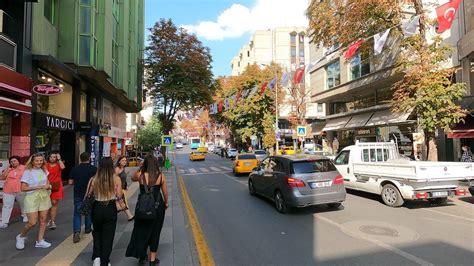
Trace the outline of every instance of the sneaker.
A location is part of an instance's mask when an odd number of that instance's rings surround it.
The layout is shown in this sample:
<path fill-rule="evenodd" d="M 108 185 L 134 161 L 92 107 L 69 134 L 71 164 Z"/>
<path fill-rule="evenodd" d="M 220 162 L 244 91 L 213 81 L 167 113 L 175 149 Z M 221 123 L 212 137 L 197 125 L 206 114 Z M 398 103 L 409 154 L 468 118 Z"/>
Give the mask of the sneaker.
<path fill-rule="evenodd" d="M 52 245 L 46 241 L 43 239 L 44 240 L 36 241 L 35 247 L 38 248 L 48 248 Z"/>
<path fill-rule="evenodd" d="M 19 235 L 16 236 L 16 248 L 19 250 L 23 250 L 25 246 L 25 243 L 26 237 L 22 237 L 20 233 Z"/>
<path fill-rule="evenodd" d="M 93 266 L 100 266 L 101 265 L 100 258 L 98 257 L 96 258 L 95 258 L 93 262 Z"/>
<path fill-rule="evenodd" d="M 29 221 L 27 216 L 25 214 L 23 217 L 23 223 L 28 223 L 28 221 Z"/>
<path fill-rule="evenodd" d="M 57 226 L 56 226 L 55 222 L 51 221 L 49 224 L 49 229 L 54 230 L 55 230 Z"/>
<path fill-rule="evenodd" d="M 3 228 L 1 229 L 6 228 L 8 227 L 8 224 L 1 222 L 0 223 L 0 228 Z"/>
<path fill-rule="evenodd" d="M 75 232 L 73 238 L 73 243 L 78 243 L 80 240 L 80 234 L 79 232 Z"/>

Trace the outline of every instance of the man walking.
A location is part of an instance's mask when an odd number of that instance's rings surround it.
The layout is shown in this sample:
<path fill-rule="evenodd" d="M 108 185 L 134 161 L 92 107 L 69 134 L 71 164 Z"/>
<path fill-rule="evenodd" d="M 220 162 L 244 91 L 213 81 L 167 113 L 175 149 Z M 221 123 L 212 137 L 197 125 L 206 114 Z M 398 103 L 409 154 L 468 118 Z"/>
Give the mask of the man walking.
<path fill-rule="evenodd" d="M 73 243 L 77 243 L 80 241 L 81 221 L 81 217 L 80 210 L 87 188 L 90 179 L 96 174 L 97 170 L 95 166 L 90 165 L 90 153 L 86 152 L 80 153 L 80 159 L 81 163 L 77 166 L 72 169 L 70 173 L 69 182 L 70 185 L 74 185 L 74 205 L 73 226 L 73 230 L 74 234 L 73 239 Z M 91 226 L 92 224 L 90 216 L 85 216 L 85 233 L 88 234 L 92 231 Z"/>

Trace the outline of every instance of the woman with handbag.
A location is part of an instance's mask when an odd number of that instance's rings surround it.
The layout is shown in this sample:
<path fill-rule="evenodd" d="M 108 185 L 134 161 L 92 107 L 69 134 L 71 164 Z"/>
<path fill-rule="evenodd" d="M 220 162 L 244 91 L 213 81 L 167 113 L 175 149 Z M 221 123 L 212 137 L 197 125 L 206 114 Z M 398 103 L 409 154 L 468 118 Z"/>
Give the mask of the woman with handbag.
<path fill-rule="evenodd" d="M 144 263 L 147 258 L 147 251 L 149 247 L 150 253 L 149 261 L 152 266 L 160 263 L 156 255 L 159 244 L 160 235 L 164 220 L 165 215 L 165 211 L 168 206 L 168 194 L 166 178 L 159 169 L 159 164 L 157 158 L 149 154 L 145 159 L 141 168 L 132 178 L 132 181 L 140 182 L 140 192 L 137 203 L 137 207 L 135 211 L 135 220 L 132 235 L 126 251 L 126 257 L 134 257 L 139 259 L 139 263 Z M 150 198 L 154 201 L 154 213 L 143 213 L 143 209 L 149 205 Z M 153 197 L 149 197 L 151 193 Z"/>
<path fill-rule="evenodd" d="M 117 220 L 117 199 L 123 197 L 121 182 L 120 178 L 115 173 L 112 157 L 105 157 L 100 160 L 96 176 L 91 179 L 89 183 L 87 193 L 85 199 L 89 201 L 91 195 L 93 195 L 94 199 L 92 206 L 91 215 L 93 226 L 93 250 L 92 259 L 94 263 L 94 266 L 105 265 L 109 265 L 110 259 L 110 255 L 112 251 Z M 85 206 L 89 204 L 82 204 Z"/>
<path fill-rule="evenodd" d="M 20 204 L 21 211 L 23 219 L 23 222 L 28 222 L 26 215 L 24 211 L 24 194 L 21 190 L 21 178 L 23 174 L 25 169 L 24 165 L 20 165 L 20 158 L 17 156 L 11 156 L 9 159 L 10 167 L 4 170 L 1 177 L 2 180 L 5 180 L 3 187 L 3 200 L 2 215 L 1 213 L 2 220 L 0 224 L 0 228 L 7 228 L 9 223 L 15 200 Z"/>
<path fill-rule="evenodd" d="M 21 190 L 26 193 L 24 201 L 24 208 L 28 218 L 28 222 L 25 226 L 20 234 L 16 236 L 16 248 L 20 250 L 24 249 L 25 245 L 26 236 L 31 229 L 36 225 L 39 219 L 39 228 L 38 235 L 35 247 L 40 248 L 48 248 L 52 245 L 45 240 L 44 237 L 48 212 L 51 207 L 51 201 L 49 195 L 51 187 L 48 180 L 48 173 L 45 166 L 45 157 L 39 153 L 31 156 L 26 165 L 25 170 L 21 178 Z"/>
<path fill-rule="evenodd" d="M 48 156 L 47 171 L 49 172 L 48 179 L 52 187 L 52 192 L 50 196 L 51 200 L 52 206 L 50 210 L 50 216 L 49 214 L 50 220 L 47 226 L 52 230 L 56 229 L 56 225 L 55 221 L 58 210 L 59 201 L 64 198 L 64 189 L 63 189 L 61 173 L 65 167 L 64 163 L 61 159 L 59 152 L 53 152 Z"/>
<path fill-rule="evenodd" d="M 123 195 L 123 204 L 125 208 L 124 211 L 126 213 L 128 221 L 132 221 L 134 218 L 133 214 L 131 213 L 129 209 L 128 204 L 126 197 L 127 185 L 127 175 L 125 169 L 127 165 L 127 158 L 124 156 L 120 156 L 117 161 L 117 162 L 115 166 L 115 173 L 120 177 L 122 185 Z"/>

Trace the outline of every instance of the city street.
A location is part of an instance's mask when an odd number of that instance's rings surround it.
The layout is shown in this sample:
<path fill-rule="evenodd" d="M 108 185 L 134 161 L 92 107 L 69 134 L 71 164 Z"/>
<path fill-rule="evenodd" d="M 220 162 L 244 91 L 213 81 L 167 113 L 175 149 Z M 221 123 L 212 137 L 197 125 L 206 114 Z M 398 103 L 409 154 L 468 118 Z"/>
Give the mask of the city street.
<path fill-rule="evenodd" d="M 277 212 L 270 201 L 248 195 L 247 176 L 234 177 L 231 170 L 232 161 L 209 152 L 205 161 L 190 162 L 188 158 L 189 150 L 185 149 L 177 152 L 176 163 L 179 175 L 183 177 L 188 193 L 216 265 L 313 265 L 317 264 L 346 265 L 446 265 L 450 264 L 463 265 L 474 265 L 474 200 L 470 197 L 451 199 L 446 206 L 433 206 L 426 202 L 411 202 L 400 208 L 391 208 L 384 205 L 378 196 L 359 192 L 349 191 L 343 208 L 331 212 L 324 206 L 299 209 L 284 215 Z"/>

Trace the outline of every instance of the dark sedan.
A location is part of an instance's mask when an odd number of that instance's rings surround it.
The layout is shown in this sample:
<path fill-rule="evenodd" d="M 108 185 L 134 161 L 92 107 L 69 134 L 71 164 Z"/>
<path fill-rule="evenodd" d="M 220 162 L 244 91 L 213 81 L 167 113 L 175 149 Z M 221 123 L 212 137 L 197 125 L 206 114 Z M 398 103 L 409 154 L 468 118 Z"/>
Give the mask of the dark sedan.
<path fill-rule="evenodd" d="M 339 208 L 346 197 L 346 193 L 343 182 L 343 179 L 331 161 L 327 158 L 322 156 L 302 155 L 294 155 L 290 156 L 272 156 L 267 158 L 250 174 L 248 182 L 249 190 L 251 195 L 259 194 L 274 201 L 276 210 L 282 213 L 288 212 L 292 207 L 304 207 L 313 205 L 326 204 L 331 208 Z"/>

